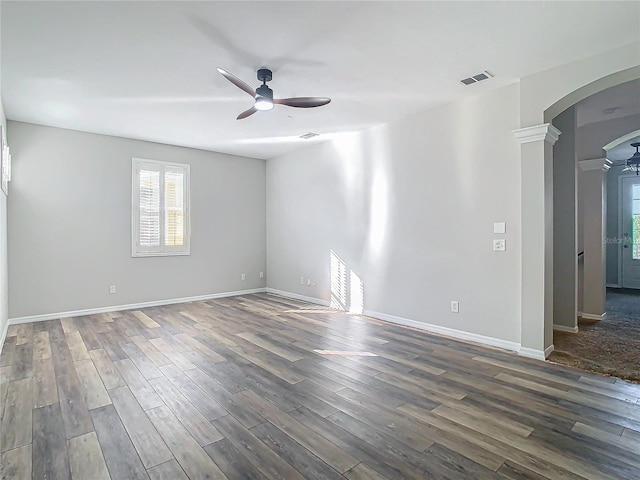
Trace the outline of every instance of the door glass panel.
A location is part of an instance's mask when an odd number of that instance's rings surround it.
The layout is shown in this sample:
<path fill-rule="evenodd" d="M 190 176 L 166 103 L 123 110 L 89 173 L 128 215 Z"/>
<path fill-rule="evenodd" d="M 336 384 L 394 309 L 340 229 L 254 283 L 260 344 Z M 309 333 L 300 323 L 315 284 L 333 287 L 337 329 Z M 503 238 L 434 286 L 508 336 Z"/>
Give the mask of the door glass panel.
<path fill-rule="evenodd" d="M 635 260 L 640 260 L 640 184 L 635 184 L 632 188 L 632 197 L 633 195 L 632 204 L 632 258 Z"/>

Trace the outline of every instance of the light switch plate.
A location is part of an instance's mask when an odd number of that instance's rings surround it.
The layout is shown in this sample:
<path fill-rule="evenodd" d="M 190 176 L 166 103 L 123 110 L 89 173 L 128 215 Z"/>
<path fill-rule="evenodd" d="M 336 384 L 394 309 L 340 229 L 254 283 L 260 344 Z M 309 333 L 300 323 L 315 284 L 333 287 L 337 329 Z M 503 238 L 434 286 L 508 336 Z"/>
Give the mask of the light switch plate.
<path fill-rule="evenodd" d="M 502 222 L 498 222 L 493 224 L 493 233 L 496 234 L 502 234 L 506 233 L 506 223 Z"/>
<path fill-rule="evenodd" d="M 496 251 L 506 251 L 506 240 L 504 239 L 494 239 L 493 242 L 493 250 Z"/>

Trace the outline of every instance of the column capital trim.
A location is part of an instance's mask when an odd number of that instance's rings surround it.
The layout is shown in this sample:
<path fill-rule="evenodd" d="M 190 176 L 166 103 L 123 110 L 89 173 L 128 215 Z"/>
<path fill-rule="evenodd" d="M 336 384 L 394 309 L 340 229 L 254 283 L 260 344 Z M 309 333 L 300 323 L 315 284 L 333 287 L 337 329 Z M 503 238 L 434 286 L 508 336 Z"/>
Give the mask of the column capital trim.
<path fill-rule="evenodd" d="M 521 144 L 539 141 L 546 141 L 552 145 L 556 143 L 561 133 L 561 132 L 550 123 L 543 124 L 514 130 L 512 132 L 516 140 Z"/>
<path fill-rule="evenodd" d="M 599 158 L 595 159 L 591 159 L 583 160 L 578 161 L 578 165 L 582 171 L 588 171 L 601 170 L 606 172 L 611 168 L 612 162 L 606 158 Z"/>

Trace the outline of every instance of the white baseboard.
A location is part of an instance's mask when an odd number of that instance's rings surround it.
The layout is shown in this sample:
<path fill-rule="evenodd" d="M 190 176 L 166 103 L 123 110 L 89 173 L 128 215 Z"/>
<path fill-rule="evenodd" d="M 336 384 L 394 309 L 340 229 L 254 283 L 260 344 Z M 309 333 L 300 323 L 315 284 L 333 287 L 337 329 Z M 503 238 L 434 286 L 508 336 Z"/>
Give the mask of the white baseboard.
<path fill-rule="evenodd" d="M 606 318 L 607 313 L 605 312 L 602 314 L 588 314 L 590 313 L 579 312 L 579 317 L 580 315 L 583 319 L 600 321 Z"/>
<path fill-rule="evenodd" d="M 462 340 L 470 341 L 476 343 L 500 348 L 517 352 L 520 350 L 520 344 L 513 342 L 450 328 L 427 323 L 387 314 L 364 309 L 363 314 L 378 319 L 401 325 L 408 326 L 429 332 L 438 334 Z"/>
<path fill-rule="evenodd" d="M 280 290 L 271 288 L 266 288 L 267 293 L 275 294 L 280 296 L 290 298 L 324 306 L 330 306 L 330 302 L 326 300 L 314 297 L 310 297 L 290 292 Z"/>
<path fill-rule="evenodd" d="M 554 347 L 555 346 L 551 345 L 544 350 L 540 350 L 524 347 L 520 347 L 518 354 L 525 357 L 543 361 L 554 351 Z"/>
<path fill-rule="evenodd" d="M 557 324 L 553 324 L 553 329 L 559 331 L 572 333 L 576 333 L 578 332 L 578 328 L 577 326 L 571 327 Z"/>
<path fill-rule="evenodd" d="M 119 311 L 137 309 L 149 307 L 158 306 L 207 300 L 219 298 L 243 295 L 257 293 L 263 293 L 267 290 L 264 288 L 257 288 L 255 289 L 227 292 L 188 297 L 169 299 L 131 304 L 111 306 L 46 314 L 20 317 L 9 319 L 8 324 L 10 325 L 50 320 L 54 319 L 72 317 Z"/>

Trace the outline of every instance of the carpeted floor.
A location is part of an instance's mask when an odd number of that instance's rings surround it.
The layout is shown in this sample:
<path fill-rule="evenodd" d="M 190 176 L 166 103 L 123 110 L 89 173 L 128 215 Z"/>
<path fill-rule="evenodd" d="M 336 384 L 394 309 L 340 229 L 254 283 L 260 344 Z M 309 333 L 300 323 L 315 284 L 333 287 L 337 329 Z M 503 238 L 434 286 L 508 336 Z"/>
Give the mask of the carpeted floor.
<path fill-rule="evenodd" d="M 554 344 L 555 350 L 549 357 L 550 361 L 575 367 L 640 383 L 640 290 L 618 289 L 607 289 L 607 317 L 599 322 L 579 321 L 579 330 L 577 334 L 554 331 Z"/>

